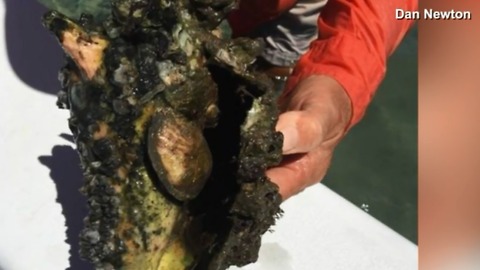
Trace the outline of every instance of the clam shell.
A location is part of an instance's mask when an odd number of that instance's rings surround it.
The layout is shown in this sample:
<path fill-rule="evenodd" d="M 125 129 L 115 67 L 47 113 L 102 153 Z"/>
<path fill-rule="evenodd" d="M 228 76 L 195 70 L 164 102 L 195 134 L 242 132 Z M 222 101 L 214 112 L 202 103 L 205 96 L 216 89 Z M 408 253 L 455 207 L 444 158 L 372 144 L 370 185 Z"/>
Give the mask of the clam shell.
<path fill-rule="evenodd" d="M 180 114 L 170 109 L 162 109 L 153 117 L 151 125 L 149 129 L 148 146 L 148 153 L 154 169 L 160 181 L 166 189 L 172 196 L 181 201 L 185 201 L 193 199 L 200 193 L 211 173 L 212 167 L 212 156 L 210 150 L 201 130 L 194 122 L 190 121 Z"/>

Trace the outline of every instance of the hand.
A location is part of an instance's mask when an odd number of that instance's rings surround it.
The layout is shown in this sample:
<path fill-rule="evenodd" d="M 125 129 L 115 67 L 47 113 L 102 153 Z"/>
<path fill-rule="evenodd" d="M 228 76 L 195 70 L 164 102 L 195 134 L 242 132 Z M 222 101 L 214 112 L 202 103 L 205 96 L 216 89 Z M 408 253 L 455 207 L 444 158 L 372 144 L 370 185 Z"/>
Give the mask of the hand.
<path fill-rule="evenodd" d="M 280 107 L 283 112 L 280 116 L 276 129 L 284 135 L 283 149 L 284 159 L 280 165 L 267 171 L 267 176 L 278 185 L 283 199 L 285 200 L 323 179 L 330 165 L 334 149 L 344 136 L 351 117 L 351 102 L 343 87 L 336 81 L 330 77 L 321 75 L 315 75 L 301 81 L 293 91 L 287 96 L 282 96 L 280 100 Z"/>

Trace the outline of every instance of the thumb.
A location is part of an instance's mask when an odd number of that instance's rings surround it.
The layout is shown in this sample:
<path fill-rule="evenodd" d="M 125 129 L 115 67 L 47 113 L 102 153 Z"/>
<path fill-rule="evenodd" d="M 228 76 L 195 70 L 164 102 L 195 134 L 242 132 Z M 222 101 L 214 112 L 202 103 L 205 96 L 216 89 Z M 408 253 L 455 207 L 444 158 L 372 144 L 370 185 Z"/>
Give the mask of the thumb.
<path fill-rule="evenodd" d="M 281 132 L 284 137 L 283 150 L 283 154 L 305 153 L 310 151 L 319 146 L 324 141 L 324 133 L 323 128 L 318 118 L 319 117 L 314 117 L 307 111 L 289 111 L 280 115 L 276 127 L 277 131 Z"/>

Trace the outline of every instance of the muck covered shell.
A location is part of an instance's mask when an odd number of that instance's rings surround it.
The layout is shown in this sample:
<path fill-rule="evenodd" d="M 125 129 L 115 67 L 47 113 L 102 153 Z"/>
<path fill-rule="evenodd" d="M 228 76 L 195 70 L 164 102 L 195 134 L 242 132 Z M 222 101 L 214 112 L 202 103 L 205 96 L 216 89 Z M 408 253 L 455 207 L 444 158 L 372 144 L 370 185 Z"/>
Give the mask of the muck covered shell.
<path fill-rule="evenodd" d="M 60 71 L 61 87 L 58 106 L 70 110 L 69 127 L 75 139 L 85 180 L 82 190 L 88 200 L 89 211 L 81 237 L 80 248 L 82 256 L 100 270 L 224 270 L 233 265 L 244 266 L 257 260 L 262 236 L 275 222 L 281 212 L 278 187 L 266 177 L 265 170 L 281 161 L 282 136 L 275 129 L 278 114 L 272 82 L 252 65 L 260 49 L 260 44 L 249 39 L 230 39 L 223 23 L 219 28 L 219 23 L 235 5 L 235 0 L 159 0 L 112 0 L 109 4 L 96 5 L 103 10 L 73 19 L 53 10 L 44 17 L 44 25 L 56 36 L 66 53 L 66 64 Z M 88 1 L 58 0 L 41 0 L 54 9 L 57 5 L 67 14 L 79 14 L 78 7 L 85 6 Z"/>

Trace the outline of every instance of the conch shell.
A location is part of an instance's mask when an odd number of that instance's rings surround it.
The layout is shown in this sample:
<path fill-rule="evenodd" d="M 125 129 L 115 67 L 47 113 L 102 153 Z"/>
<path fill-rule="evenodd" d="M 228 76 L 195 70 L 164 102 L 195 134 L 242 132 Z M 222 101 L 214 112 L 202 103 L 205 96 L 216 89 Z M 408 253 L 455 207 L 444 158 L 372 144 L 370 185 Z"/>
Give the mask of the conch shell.
<path fill-rule="evenodd" d="M 60 73 L 61 89 L 57 105 L 70 111 L 69 125 L 77 145 L 85 178 L 83 192 L 88 198 L 89 213 L 81 237 L 81 255 L 98 269 L 151 270 L 181 270 L 194 269 L 223 270 L 232 265 L 242 266 L 253 262 L 257 259 L 261 236 L 272 226 L 281 212 L 278 188 L 265 175 L 265 169 L 280 163 L 282 136 L 274 130 L 278 114 L 271 80 L 252 69 L 251 63 L 255 56 L 249 48 L 258 48 L 254 41 L 229 39 L 219 33 L 218 23 L 233 6 L 233 1 L 189 1 L 111 0 L 111 16 L 99 22 L 92 16 L 84 15 L 78 20 L 73 20 L 53 10 L 44 16 L 44 25 L 54 33 L 67 55 L 67 63 Z"/>

